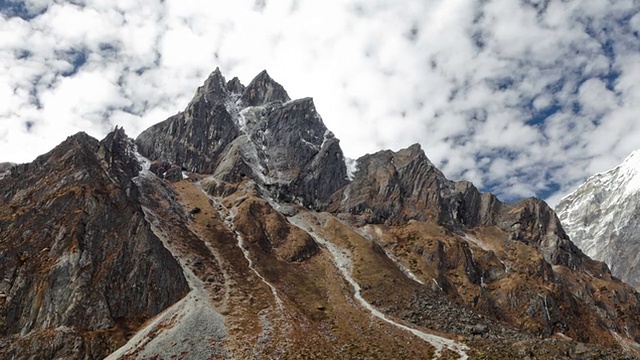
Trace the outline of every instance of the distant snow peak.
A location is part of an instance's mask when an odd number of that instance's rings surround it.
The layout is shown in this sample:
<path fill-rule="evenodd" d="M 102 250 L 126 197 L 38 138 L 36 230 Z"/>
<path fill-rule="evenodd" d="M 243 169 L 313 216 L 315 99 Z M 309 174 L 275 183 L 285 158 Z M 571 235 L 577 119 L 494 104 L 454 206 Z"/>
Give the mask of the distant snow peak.
<path fill-rule="evenodd" d="M 640 150 L 636 150 L 627 157 L 620 166 L 619 169 L 621 175 L 625 181 L 625 194 L 632 194 L 638 192 L 640 189 Z"/>
<path fill-rule="evenodd" d="M 632 153 L 618 166 L 610 170 L 592 176 L 572 193 L 563 198 L 556 208 L 557 213 L 563 227 L 574 243 L 586 254 L 594 259 L 606 262 L 610 267 L 614 275 L 636 287 L 640 286 L 638 278 L 639 273 L 635 270 L 640 263 L 640 258 L 626 254 L 636 254 L 640 248 L 640 220 L 637 216 L 640 212 L 640 150 L 636 150 Z"/>

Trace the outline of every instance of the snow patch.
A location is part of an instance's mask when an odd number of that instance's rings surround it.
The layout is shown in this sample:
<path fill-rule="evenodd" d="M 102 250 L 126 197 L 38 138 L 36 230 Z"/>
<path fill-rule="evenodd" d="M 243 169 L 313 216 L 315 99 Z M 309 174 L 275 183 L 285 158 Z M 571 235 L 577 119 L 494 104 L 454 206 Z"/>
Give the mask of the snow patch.
<path fill-rule="evenodd" d="M 575 244 L 587 255 L 597 260 L 605 262 L 615 269 L 618 259 L 613 243 L 624 234 L 630 221 L 634 220 L 637 200 L 640 196 L 640 150 L 636 150 L 631 154 L 619 165 L 611 170 L 593 175 L 573 192 L 562 199 L 556 208 L 557 213 L 565 230 Z"/>
<path fill-rule="evenodd" d="M 140 171 L 138 176 L 146 176 L 150 174 L 151 174 L 150 168 L 151 164 L 150 160 L 140 154 L 137 150 L 137 149 L 134 144 L 134 152 L 133 152 L 136 159 L 141 168 L 141 171 Z"/>
<path fill-rule="evenodd" d="M 620 167 L 621 172 L 625 172 L 623 176 L 626 181 L 625 192 L 624 190 L 625 195 L 629 195 L 634 194 L 640 190 L 640 150 L 636 150 L 624 160 Z"/>
<path fill-rule="evenodd" d="M 244 134 L 248 134 L 247 121 L 245 117 L 245 116 L 252 107 L 251 107 L 243 109 L 239 112 L 237 117 L 236 118 L 236 122 L 239 128 L 240 132 Z"/>
<path fill-rule="evenodd" d="M 463 236 L 464 239 L 473 243 L 482 249 L 486 251 L 491 251 L 487 245 L 481 241 L 474 237 L 470 235 L 465 233 Z"/>
<path fill-rule="evenodd" d="M 347 176 L 350 181 L 353 181 L 355 177 L 355 173 L 356 173 L 358 169 L 358 165 L 357 160 L 346 157 L 344 158 L 347 171 Z"/>

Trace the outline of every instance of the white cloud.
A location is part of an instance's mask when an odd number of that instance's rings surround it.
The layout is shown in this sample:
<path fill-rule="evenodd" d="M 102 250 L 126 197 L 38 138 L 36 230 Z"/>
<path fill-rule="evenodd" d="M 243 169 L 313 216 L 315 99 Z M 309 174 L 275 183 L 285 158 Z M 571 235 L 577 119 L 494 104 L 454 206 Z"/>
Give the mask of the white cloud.
<path fill-rule="evenodd" d="M 468 0 L 391 1 L 269 1 L 259 4 L 252 0 L 227 2 L 197 0 L 113 1 L 99 0 L 76 2 L 29 0 L 23 3 L 33 19 L 23 20 L 0 8 L 0 103 L 0 161 L 29 161 L 57 144 L 68 135 L 81 129 L 101 138 L 114 124 L 123 125 L 133 137 L 149 126 L 184 108 L 197 88 L 217 65 L 227 77 L 238 76 L 245 84 L 264 68 L 295 97 L 312 96 L 327 126 L 335 133 L 347 155 L 354 157 L 383 148 L 401 148 L 420 141 L 429 158 L 453 179 L 468 179 L 508 200 L 535 194 L 548 197 L 552 203 L 590 174 L 613 166 L 640 144 L 640 129 L 635 118 L 640 106 L 639 6 L 632 1 L 583 0 L 508 2 Z"/>
<path fill-rule="evenodd" d="M 608 112 L 616 108 L 618 102 L 614 93 L 607 88 L 605 83 L 601 80 L 596 78 L 590 78 L 581 85 L 578 91 L 578 98 L 585 114 L 593 113 L 600 114 Z"/>

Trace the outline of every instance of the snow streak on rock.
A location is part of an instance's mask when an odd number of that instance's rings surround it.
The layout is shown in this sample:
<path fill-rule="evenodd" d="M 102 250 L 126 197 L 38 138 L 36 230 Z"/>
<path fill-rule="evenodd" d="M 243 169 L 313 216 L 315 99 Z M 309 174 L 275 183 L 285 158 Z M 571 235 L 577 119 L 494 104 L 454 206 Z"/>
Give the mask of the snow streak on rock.
<path fill-rule="evenodd" d="M 355 178 L 355 174 L 357 170 L 357 160 L 346 157 L 345 158 L 345 163 L 347 171 L 347 176 L 349 180 L 353 180 Z"/>
<path fill-rule="evenodd" d="M 275 287 L 275 286 L 265 279 L 256 269 L 247 247 L 244 242 L 244 239 L 240 233 L 236 229 L 234 222 L 237 210 L 235 207 L 228 209 L 217 199 L 206 193 L 199 183 L 197 185 L 200 191 L 202 191 L 213 203 L 214 207 L 228 229 L 232 231 L 237 241 L 237 245 L 243 254 L 248 263 L 248 266 L 263 283 L 268 286 L 273 296 L 279 310 L 284 310 L 283 302 L 279 296 Z"/>
<path fill-rule="evenodd" d="M 466 353 L 467 347 L 450 339 L 426 333 L 410 327 L 403 325 L 392 320 L 383 313 L 378 310 L 365 299 L 361 296 L 361 287 L 351 275 L 351 258 L 348 252 L 327 240 L 315 232 L 310 222 L 305 218 L 304 214 L 300 214 L 288 218 L 289 222 L 294 225 L 307 232 L 317 242 L 325 247 L 330 253 L 334 263 L 341 273 L 345 280 L 351 285 L 354 290 L 354 298 L 375 317 L 402 330 L 410 333 L 431 344 L 436 350 L 436 357 L 440 357 L 442 350 L 446 348 L 458 353 L 461 359 L 467 359 L 468 357 Z"/>
<path fill-rule="evenodd" d="M 419 279 L 410 269 L 405 266 L 392 254 L 388 252 L 382 247 L 383 252 L 389 259 L 393 261 L 396 266 L 409 278 L 414 281 L 420 284 L 424 285 L 424 282 Z M 381 229 L 372 225 L 368 224 L 361 228 L 357 228 L 355 229 L 358 233 L 369 241 L 373 241 L 373 236 L 372 231 L 378 238 L 382 237 Z"/>
<path fill-rule="evenodd" d="M 476 238 L 470 235 L 465 233 L 463 236 L 464 239 L 473 243 L 482 249 L 486 251 L 490 251 L 492 250 L 488 248 L 487 245 Z"/>

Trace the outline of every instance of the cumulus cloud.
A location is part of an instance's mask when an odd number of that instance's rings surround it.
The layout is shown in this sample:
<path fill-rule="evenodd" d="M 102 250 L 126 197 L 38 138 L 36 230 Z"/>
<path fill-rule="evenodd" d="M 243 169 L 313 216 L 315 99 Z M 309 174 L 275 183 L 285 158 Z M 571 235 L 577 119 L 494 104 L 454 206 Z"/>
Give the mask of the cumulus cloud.
<path fill-rule="evenodd" d="M 543 196 L 553 203 L 592 173 L 613 167 L 640 144 L 640 126 L 635 118 L 640 106 L 640 6 L 629 0 L 612 2 L 605 0 L 544 0 L 498 1 L 460 0 L 398 1 L 387 0 L 305 1 L 240 0 L 231 2 L 195 0 L 109 1 L 103 0 L 8 0 L 0 6 L 0 161 L 30 161 L 77 130 L 101 138 L 115 125 L 122 125 L 132 136 L 184 108 L 197 88 L 217 65 L 227 77 L 238 76 L 245 84 L 264 68 L 295 97 L 312 96 L 327 126 L 335 133 L 349 158 L 384 148 L 398 149 L 419 141 L 432 161 L 451 179 L 466 179 L 508 201 L 531 195 Z"/>

